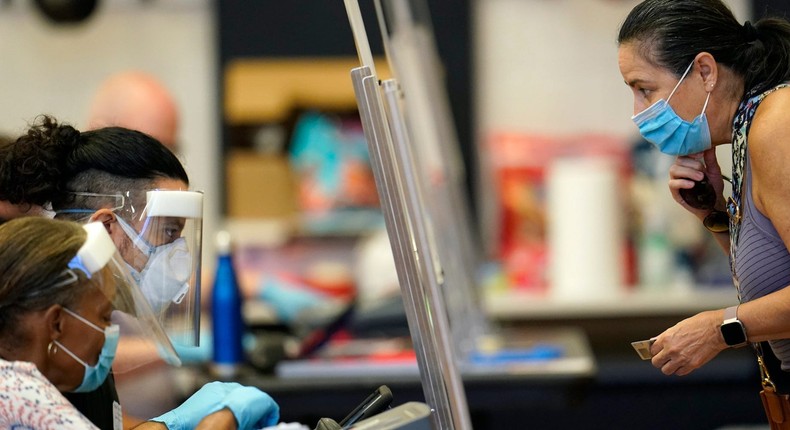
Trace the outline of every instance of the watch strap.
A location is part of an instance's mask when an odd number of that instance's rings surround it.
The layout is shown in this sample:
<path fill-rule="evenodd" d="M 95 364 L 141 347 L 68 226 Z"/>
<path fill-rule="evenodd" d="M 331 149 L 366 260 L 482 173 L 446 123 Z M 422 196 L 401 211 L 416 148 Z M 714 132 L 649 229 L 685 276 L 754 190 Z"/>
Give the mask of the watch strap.
<path fill-rule="evenodd" d="M 737 317 L 737 313 L 739 305 L 735 305 L 725 309 L 722 324 L 720 328 L 725 342 L 729 347 L 736 348 L 747 345 L 748 343 L 748 336 L 745 328 L 742 323 Z M 737 327 L 739 331 L 738 335 L 731 332 Z M 731 337 L 733 336 L 737 336 L 736 338 Z"/>
<path fill-rule="evenodd" d="M 737 321 L 737 313 L 738 307 L 741 305 L 734 305 L 736 306 L 732 306 L 725 309 L 724 314 L 723 321 L 725 322 L 729 320 L 736 319 Z"/>

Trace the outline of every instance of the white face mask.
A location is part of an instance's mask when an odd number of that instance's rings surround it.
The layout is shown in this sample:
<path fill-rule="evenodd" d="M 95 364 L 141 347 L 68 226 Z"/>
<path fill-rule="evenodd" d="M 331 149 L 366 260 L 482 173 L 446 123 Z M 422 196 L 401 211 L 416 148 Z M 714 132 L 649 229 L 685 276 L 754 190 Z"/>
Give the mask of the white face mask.
<path fill-rule="evenodd" d="M 179 238 L 172 242 L 154 247 L 150 245 L 130 226 L 121 217 L 117 217 L 118 222 L 125 233 L 142 252 L 147 254 L 149 258 L 144 268 L 139 273 L 131 266 L 132 274 L 152 308 L 157 313 L 166 310 L 170 303 L 180 303 L 187 293 L 190 287 L 189 281 L 191 270 L 192 258 L 185 238 Z"/>

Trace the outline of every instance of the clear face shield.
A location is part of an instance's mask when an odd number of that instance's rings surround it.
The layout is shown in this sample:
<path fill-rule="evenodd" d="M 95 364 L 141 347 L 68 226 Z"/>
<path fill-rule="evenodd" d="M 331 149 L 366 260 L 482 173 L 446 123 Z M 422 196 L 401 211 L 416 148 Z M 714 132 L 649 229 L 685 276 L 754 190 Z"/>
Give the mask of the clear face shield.
<path fill-rule="evenodd" d="M 123 232 L 113 236 L 127 271 L 147 301 L 160 326 L 164 329 L 173 344 L 191 347 L 198 346 L 200 331 L 200 285 L 202 238 L 203 192 L 175 190 L 137 190 L 108 194 L 98 194 L 72 191 L 75 200 L 74 207 L 69 209 L 60 209 L 56 213 L 66 215 L 85 214 L 83 221 L 95 220 L 101 209 L 110 209 L 115 215 L 116 226 Z M 163 356 L 166 361 L 171 361 L 169 357 Z M 143 364 L 147 360 L 137 359 Z"/>
<path fill-rule="evenodd" d="M 124 254 L 132 275 L 172 342 L 187 346 L 198 346 L 200 317 L 200 285 L 202 238 L 203 193 L 193 191 L 153 190 L 146 192 L 145 205 L 140 211 L 131 208 L 118 216 L 117 221 L 131 243 Z"/>
<path fill-rule="evenodd" d="M 87 240 L 69 264 L 69 268 L 63 272 L 64 279 L 59 281 L 56 287 L 71 285 L 82 280 L 89 282 L 93 291 L 101 293 L 112 306 L 112 322 L 121 326 L 121 337 L 125 339 L 132 336 L 138 344 L 145 345 L 147 349 L 155 349 L 162 358 L 170 364 L 179 366 L 181 362 L 163 327 L 135 282 L 130 276 L 126 263 L 119 253 L 103 224 L 99 222 L 84 224 L 83 228 L 87 233 Z M 137 367 L 115 362 L 112 369 L 117 373 L 122 373 Z"/>

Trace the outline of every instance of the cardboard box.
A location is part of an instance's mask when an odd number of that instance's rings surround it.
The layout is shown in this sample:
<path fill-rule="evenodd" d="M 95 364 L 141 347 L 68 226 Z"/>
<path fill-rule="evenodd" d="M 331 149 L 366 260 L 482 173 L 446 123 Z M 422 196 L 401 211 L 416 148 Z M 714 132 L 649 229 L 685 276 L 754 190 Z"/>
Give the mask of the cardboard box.
<path fill-rule="evenodd" d="M 250 151 L 235 150 L 229 153 L 226 158 L 226 199 L 227 216 L 238 218 L 268 218 L 289 219 L 297 216 L 297 193 L 296 182 L 287 157 L 283 155 L 263 155 Z"/>

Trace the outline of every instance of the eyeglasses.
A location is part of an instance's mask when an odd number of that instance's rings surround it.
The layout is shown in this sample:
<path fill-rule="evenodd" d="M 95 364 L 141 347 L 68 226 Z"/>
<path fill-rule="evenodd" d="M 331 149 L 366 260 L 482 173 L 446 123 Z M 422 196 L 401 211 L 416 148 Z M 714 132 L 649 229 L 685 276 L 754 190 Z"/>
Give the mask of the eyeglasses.
<path fill-rule="evenodd" d="M 703 219 L 703 224 L 710 232 L 719 233 L 727 232 L 729 229 L 729 203 L 727 212 L 715 209 L 716 197 L 716 192 L 705 175 L 701 181 L 695 181 L 694 187 L 687 189 L 681 189 L 679 193 L 686 203 L 693 208 L 703 210 L 710 210 L 710 213 Z M 722 178 L 731 183 L 731 179 L 723 175 Z"/>

